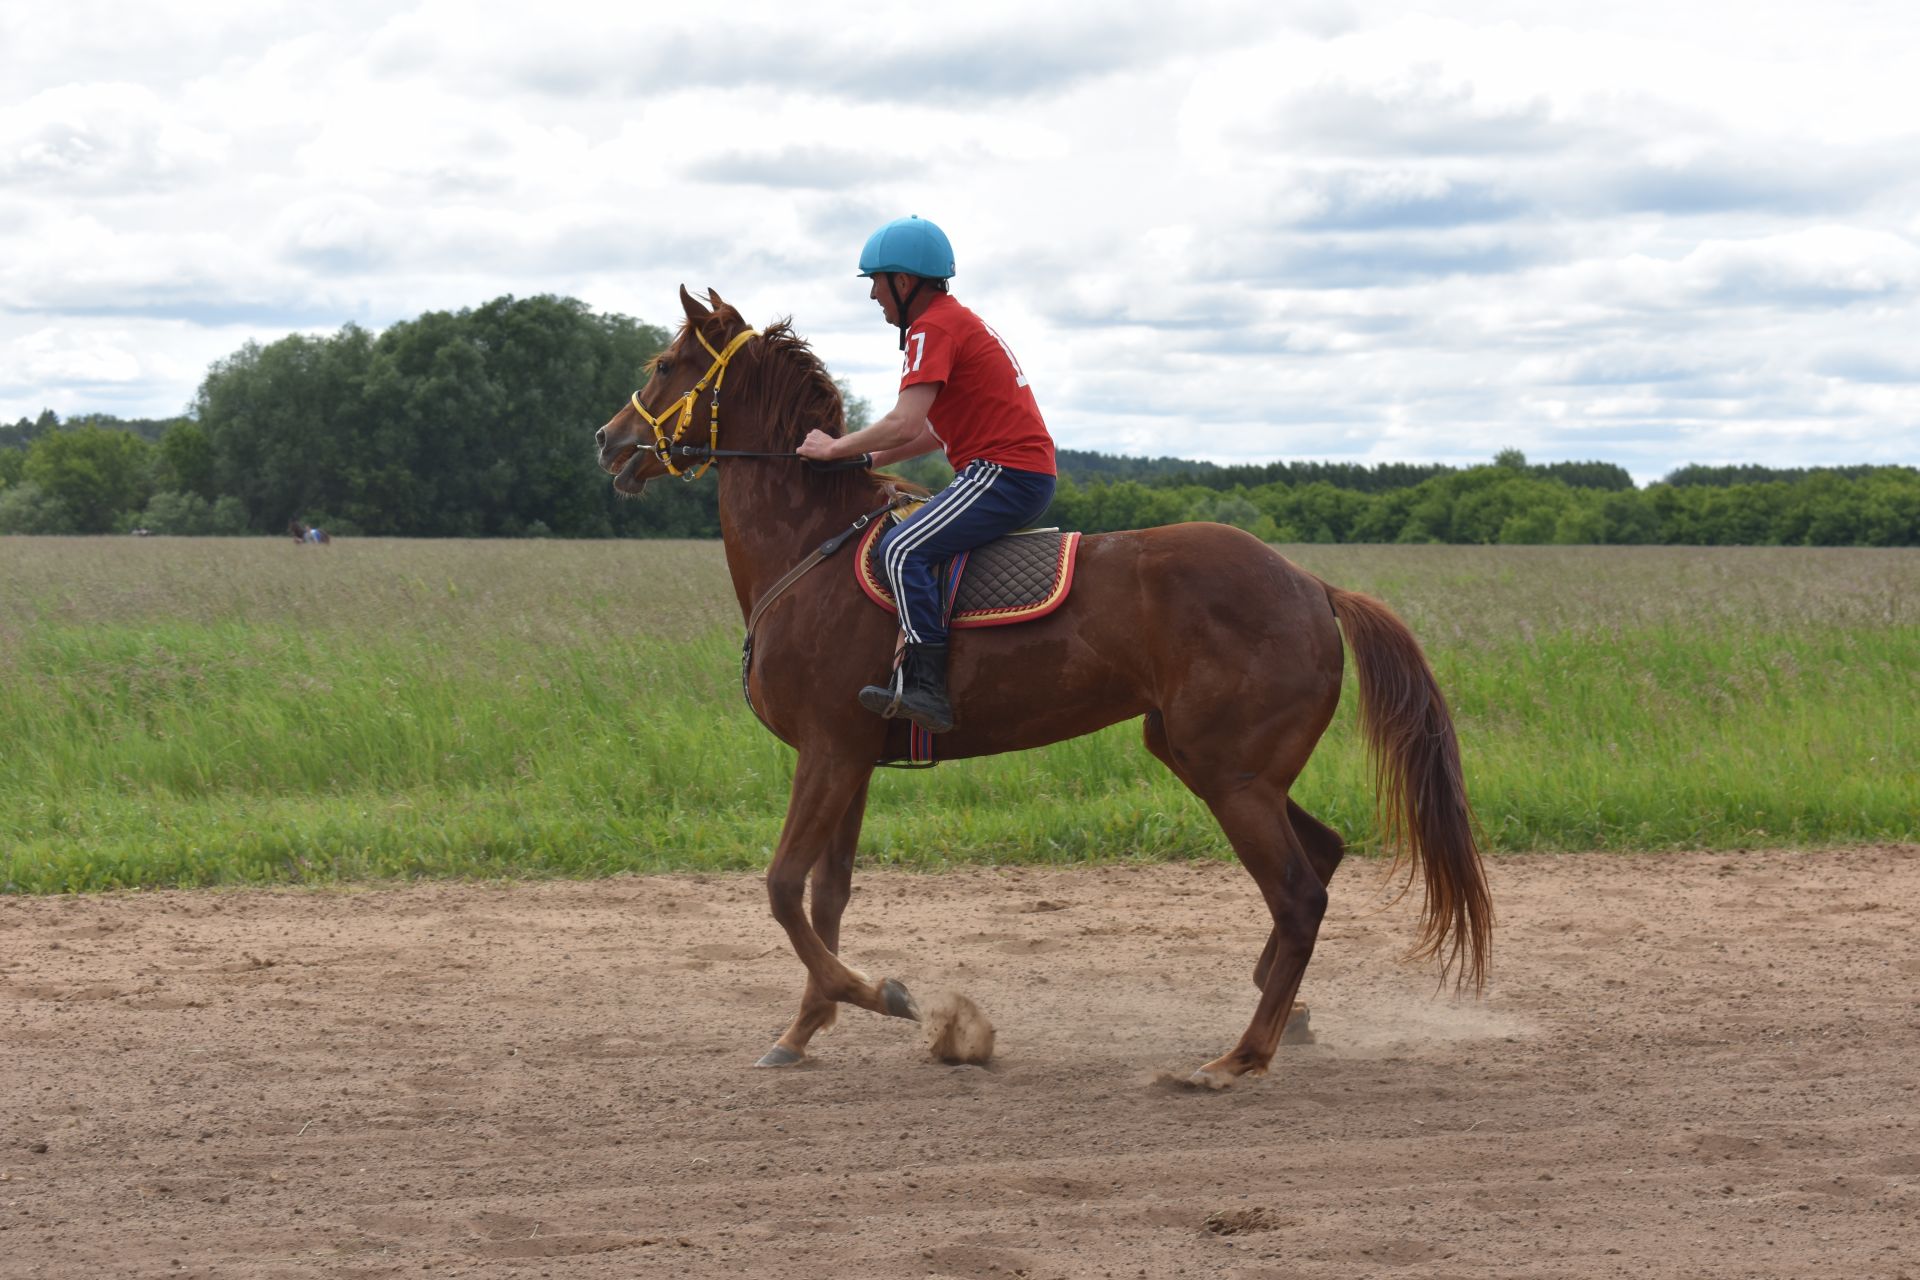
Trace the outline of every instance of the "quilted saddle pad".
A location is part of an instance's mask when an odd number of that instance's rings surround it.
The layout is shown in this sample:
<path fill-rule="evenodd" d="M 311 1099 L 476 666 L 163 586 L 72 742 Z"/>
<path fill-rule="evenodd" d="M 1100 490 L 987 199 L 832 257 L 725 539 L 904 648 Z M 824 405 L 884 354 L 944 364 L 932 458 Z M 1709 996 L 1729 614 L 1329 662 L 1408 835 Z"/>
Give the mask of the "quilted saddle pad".
<path fill-rule="evenodd" d="M 950 603 L 950 627 L 971 628 L 1013 624 L 1042 617 L 1058 608 L 1070 591 L 1081 533 L 1055 530 L 1016 531 L 950 561 L 942 595 Z M 888 523 L 879 520 L 862 536 L 854 569 L 862 589 L 877 605 L 897 614 L 894 598 L 878 558 L 879 541 Z"/>

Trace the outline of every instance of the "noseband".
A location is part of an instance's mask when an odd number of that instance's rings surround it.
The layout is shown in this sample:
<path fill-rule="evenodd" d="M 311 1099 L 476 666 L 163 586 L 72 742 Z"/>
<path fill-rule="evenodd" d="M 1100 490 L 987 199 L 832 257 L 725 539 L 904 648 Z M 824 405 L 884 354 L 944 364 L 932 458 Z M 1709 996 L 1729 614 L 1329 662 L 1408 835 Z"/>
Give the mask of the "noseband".
<path fill-rule="evenodd" d="M 635 391 L 631 398 L 632 408 L 653 430 L 655 454 L 669 473 L 690 480 L 696 479 L 709 469 L 717 452 L 720 405 L 720 389 L 729 363 L 734 356 L 758 331 L 749 328 L 734 337 L 723 350 L 717 350 L 696 327 L 695 335 L 714 358 L 712 365 L 695 385 L 655 416 L 640 404 L 640 391 Z M 713 389 L 710 404 L 709 442 L 698 470 L 684 472 L 674 464 L 673 456 L 677 451 L 683 458 L 694 451 L 693 446 L 681 446 L 680 442 L 690 423 L 696 400 L 711 382 Z M 664 422 L 678 409 L 678 421 L 669 437 L 664 430 Z"/>

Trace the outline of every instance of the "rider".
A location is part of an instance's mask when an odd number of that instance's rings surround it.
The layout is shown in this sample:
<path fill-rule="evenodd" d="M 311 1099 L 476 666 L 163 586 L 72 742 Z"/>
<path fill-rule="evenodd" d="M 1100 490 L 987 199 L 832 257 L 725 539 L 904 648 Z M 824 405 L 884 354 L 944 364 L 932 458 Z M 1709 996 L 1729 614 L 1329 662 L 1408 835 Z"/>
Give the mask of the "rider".
<path fill-rule="evenodd" d="M 883 537 L 882 560 L 898 609 L 905 649 L 890 685 L 869 685 L 859 692 L 862 705 L 882 716 L 905 715 L 930 732 L 946 732 L 954 722 L 946 688 L 947 630 L 935 577 L 939 564 L 1033 522 L 1047 509 L 1055 490 L 1054 445 L 1020 365 L 998 334 L 948 293 L 947 282 L 955 273 L 951 244 L 935 223 L 914 216 L 891 221 L 867 238 L 858 273 L 873 280 L 869 293 L 901 335 L 903 370 L 898 401 L 888 413 L 866 428 L 839 438 L 813 430 L 798 448 L 801 456 L 824 462 L 871 453 L 878 466 L 943 449 L 956 474 L 949 485 Z"/>

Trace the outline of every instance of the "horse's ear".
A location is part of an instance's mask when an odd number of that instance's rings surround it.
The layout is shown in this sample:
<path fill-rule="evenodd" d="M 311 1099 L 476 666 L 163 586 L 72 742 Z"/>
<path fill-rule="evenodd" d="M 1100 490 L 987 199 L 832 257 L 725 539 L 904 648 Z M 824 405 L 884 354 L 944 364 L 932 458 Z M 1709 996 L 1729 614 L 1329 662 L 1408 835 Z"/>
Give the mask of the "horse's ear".
<path fill-rule="evenodd" d="M 716 290 L 709 287 L 707 294 L 709 304 L 716 313 L 726 305 L 723 300 Z"/>
<path fill-rule="evenodd" d="M 684 312 L 689 322 L 697 327 L 711 315 L 710 311 L 699 303 L 683 284 L 679 287 Z"/>

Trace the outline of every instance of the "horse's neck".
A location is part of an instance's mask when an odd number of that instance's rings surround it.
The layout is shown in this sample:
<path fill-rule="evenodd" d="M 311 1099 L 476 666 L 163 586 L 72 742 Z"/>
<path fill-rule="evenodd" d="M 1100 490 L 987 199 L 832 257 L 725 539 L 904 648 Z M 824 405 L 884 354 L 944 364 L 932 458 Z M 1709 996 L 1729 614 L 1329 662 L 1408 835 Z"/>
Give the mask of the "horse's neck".
<path fill-rule="evenodd" d="M 796 461 L 744 459 L 719 464 L 719 513 L 726 558 L 744 618 L 749 615 L 756 601 L 779 579 L 827 539 L 848 528 L 852 521 L 880 504 L 886 497 L 876 485 L 869 498 L 858 485 L 815 485 L 797 471 L 805 465 Z"/>

